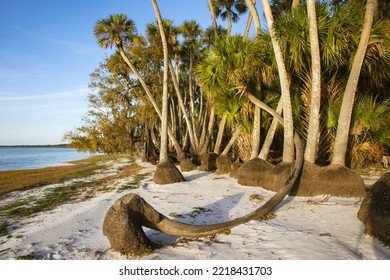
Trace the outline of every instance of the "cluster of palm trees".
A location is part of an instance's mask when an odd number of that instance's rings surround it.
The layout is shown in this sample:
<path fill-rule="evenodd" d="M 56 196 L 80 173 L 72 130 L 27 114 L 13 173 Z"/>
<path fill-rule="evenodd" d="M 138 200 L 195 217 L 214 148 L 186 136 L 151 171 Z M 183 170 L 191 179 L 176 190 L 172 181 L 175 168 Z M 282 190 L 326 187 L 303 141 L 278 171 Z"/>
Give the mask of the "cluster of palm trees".
<path fill-rule="evenodd" d="M 390 25 L 388 15 L 377 12 L 378 0 L 324 1 L 316 4 L 314 0 L 300 1 L 261 1 L 267 23 L 261 23 L 255 0 L 207 0 L 213 25 L 205 31 L 193 20 L 185 21 L 181 27 L 174 26 L 171 20 L 163 20 L 156 1 L 152 0 L 157 21 L 148 25 L 144 37 L 137 33 L 135 23 L 124 14 L 115 14 L 98 21 L 94 29 L 99 45 L 106 49 L 114 46 L 118 50 L 103 63 L 95 76 L 100 82 L 93 83 L 93 88 L 100 93 L 102 101 L 108 95 L 117 100 L 105 112 L 110 115 L 121 104 L 131 128 L 128 134 L 132 138 L 143 139 L 159 156 L 159 162 L 167 162 L 173 153 L 179 161 L 192 156 L 213 152 L 244 161 L 256 158 L 266 160 L 280 152 L 284 163 L 292 163 L 294 159 L 293 133 L 297 132 L 306 142 L 305 161 L 322 165 L 360 166 L 369 161 L 377 161 L 381 155 L 389 152 L 390 140 L 389 117 L 390 107 L 389 95 L 390 75 Z M 231 35 L 231 25 L 248 11 L 248 26 L 254 21 L 256 36 L 248 37 L 248 28 L 241 35 Z M 217 24 L 217 18 L 228 20 L 228 28 L 224 29 Z M 67 138 L 76 145 L 82 132 Z M 110 117 L 110 121 L 115 124 L 115 118 Z"/>

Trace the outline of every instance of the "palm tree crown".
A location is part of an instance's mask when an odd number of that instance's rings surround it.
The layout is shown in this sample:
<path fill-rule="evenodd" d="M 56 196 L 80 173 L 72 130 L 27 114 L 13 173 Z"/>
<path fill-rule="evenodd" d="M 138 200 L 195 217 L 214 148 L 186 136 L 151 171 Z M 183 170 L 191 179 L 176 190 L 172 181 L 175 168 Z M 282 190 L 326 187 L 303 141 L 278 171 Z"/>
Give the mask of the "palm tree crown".
<path fill-rule="evenodd" d="M 113 14 L 106 18 L 98 21 L 94 28 L 94 33 L 97 39 L 100 46 L 105 49 L 110 48 L 115 44 L 119 48 L 123 47 L 123 43 L 130 41 L 134 38 L 134 34 L 136 33 L 136 28 L 135 23 L 124 14 Z"/>

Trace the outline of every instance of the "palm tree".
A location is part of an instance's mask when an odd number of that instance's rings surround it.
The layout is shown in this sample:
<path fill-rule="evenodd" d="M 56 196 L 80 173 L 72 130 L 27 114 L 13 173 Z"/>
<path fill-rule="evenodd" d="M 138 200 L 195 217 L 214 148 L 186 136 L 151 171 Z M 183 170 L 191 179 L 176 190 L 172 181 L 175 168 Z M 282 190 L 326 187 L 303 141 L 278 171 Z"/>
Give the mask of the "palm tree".
<path fill-rule="evenodd" d="M 168 72 L 169 54 L 167 40 L 165 34 L 164 26 L 158 6 L 156 0 L 152 0 L 153 7 L 155 12 L 160 32 L 161 39 L 163 48 L 164 59 L 164 63 L 163 65 L 164 69 L 163 76 L 163 83 L 162 106 L 162 113 L 161 130 L 160 134 L 161 134 L 160 159 L 160 163 L 167 162 L 168 160 Z"/>
<path fill-rule="evenodd" d="M 309 20 L 310 50 L 311 48 L 311 72 L 311 84 L 310 107 L 309 124 L 307 138 L 307 143 L 305 151 L 305 161 L 312 163 L 315 163 L 317 153 L 319 137 L 320 127 L 320 115 L 321 93 L 321 63 L 320 48 L 319 44 L 317 24 L 315 4 L 315 0 L 307 0 L 307 12 Z"/>
<path fill-rule="evenodd" d="M 287 72 L 282 51 L 277 35 L 275 28 L 273 17 L 270 5 L 268 0 L 262 0 L 265 17 L 266 18 L 273 47 L 278 68 L 280 82 L 281 86 L 282 98 L 283 102 L 284 130 L 283 160 L 283 162 L 290 163 L 294 160 L 294 147 L 293 138 L 294 130 L 292 112 L 290 92 L 290 83 Z"/>
<path fill-rule="evenodd" d="M 163 184 L 179 182 L 184 181 L 183 176 L 173 163 L 169 163 L 168 150 L 168 85 L 169 63 L 169 53 L 167 39 L 165 33 L 163 21 L 160 12 L 158 5 L 156 0 L 152 0 L 153 7 L 155 12 L 160 32 L 163 47 L 164 61 L 163 65 L 164 69 L 163 74 L 163 86 L 162 103 L 162 107 L 161 136 L 161 142 L 159 164 L 154 175 L 154 181 L 159 184 Z"/>
<path fill-rule="evenodd" d="M 213 3 L 216 11 L 216 15 L 221 17 L 224 21 L 225 20 L 227 19 L 228 23 L 227 34 L 227 38 L 229 38 L 231 34 L 232 24 L 233 22 L 237 22 L 239 20 L 239 16 L 243 14 L 247 11 L 247 7 L 244 0 L 213 0 L 214 1 Z"/>
<path fill-rule="evenodd" d="M 123 59 L 137 78 L 141 84 L 160 119 L 162 120 L 162 114 L 149 88 L 141 74 L 126 54 L 123 46 L 128 43 L 132 43 L 136 36 L 136 28 L 134 22 L 124 14 L 111 14 L 107 19 L 98 20 L 94 28 L 94 33 L 98 41 L 98 44 L 105 49 L 110 48 L 114 45 L 117 47 L 120 54 Z M 184 154 L 177 140 L 170 129 L 168 129 L 169 136 L 172 141 L 179 158 L 184 157 Z"/>
<path fill-rule="evenodd" d="M 355 54 L 352 66 L 345 91 L 339 117 L 334 149 L 333 153 L 332 164 L 345 166 L 345 162 L 348 144 L 352 112 L 354 104 L 356 90 L 363 62 L 366 52 L 370 36 L 372 26 L 377 7 L 377 0 L 367 0 L 363 27 L 361 36 L 357 50 Z"/>

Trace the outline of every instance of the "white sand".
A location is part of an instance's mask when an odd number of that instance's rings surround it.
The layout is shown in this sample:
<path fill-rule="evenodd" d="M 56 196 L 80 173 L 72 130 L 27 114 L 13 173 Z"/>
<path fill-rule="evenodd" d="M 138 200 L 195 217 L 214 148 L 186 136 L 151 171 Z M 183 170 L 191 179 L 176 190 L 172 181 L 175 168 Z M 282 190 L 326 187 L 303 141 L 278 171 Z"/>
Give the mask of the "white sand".
<path fill-rule="evenodd" d="M 172 218 L 186 223 L 207 224 L 225 221 L 251 212 L 274 193 L 258 187 L 243 187 L 227 175 L 219 175 L 207 172 L 192 171 L 183 173 L 187 182 L 161 186 L 153 184 L 151 174 L 142 182 L 140 188 L 119 193 L 115 191 L 99 193 L 91 200 L 72 202 L 58 207 L 54 210 L 42 213 L 22 221 L 15 228 L 9 227 L 10 236 L 0 236 L 0 259 L 5 260 L 14 259 L 21 256 L 32 255 L 38 259 L 85 260 L 106 259 L 125 259 L 125 257 L 111 250 L 108 240 L 102 233 L 102 225 L 105 214 L 114 201 L 129 192 L 138 193 L 158 211 Z M 230 235 L 219 235 L 213 240 L 206 239 L 188 240 L 146 229 L 147 235 L 155 242 L 164 244 L 163 248 L 157 250 L 142 259 L 165 260 L 179 259 L 186 260 L 222 260 L 226 259 L 249 260 L 261 259 L 266 260 L 350 260 L 365 259 L 369 260 L 390 259 L 390 250 L 374 238 L 363 233 L 363 226 L 356 216 L 361 200 L 352 198 L 322 197 L 307 198 L 288 197 L 274 211 L 276 218 L 266 221 L 253 221 L 232 229 Z M 12 193 L 0 201 L 0 206 L 20 197 L 26 197 L 43 189 L 36 189 L 28 191 Z M 152 173 L 156 169 L 153 165 L 137 162 L 145 168 L 140 173 Z M 249 199 L 254 194 L 264 196 L 264 201 Z M 121 179 L 113 185 L 117 188 L 129 180 Z M 121 164 L 114 166 L 110 172 L 114 172 Z"/>

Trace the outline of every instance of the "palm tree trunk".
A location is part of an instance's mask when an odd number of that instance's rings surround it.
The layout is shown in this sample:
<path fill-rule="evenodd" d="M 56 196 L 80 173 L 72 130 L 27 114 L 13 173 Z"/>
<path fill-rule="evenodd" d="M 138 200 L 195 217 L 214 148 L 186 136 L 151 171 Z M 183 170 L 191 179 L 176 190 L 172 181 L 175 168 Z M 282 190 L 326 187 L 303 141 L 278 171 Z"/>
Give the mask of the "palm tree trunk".
<path fill-rule="evenodd" d="M 215 111 L 213 106 L 211 109 L 209 122 L 208 125 L 208 130 L 207 128 L 208 133 L 206 134 L 205 141 L 206 142 L 202 143 L 202 147 L 201 154 L 203 154 L 207 152 L 210 141 L 212 136 L 214 123 L 215 117 Z"/>
<path fill-rule="evenodd" d="M 178 82 L 176 78 L 172 63 L 170 62 L 169 61 L 169 65 L 171 76 L 171 77 L 178 100 L 180 108 L 185 120 L 187 127 L 189 131 L 190 142 L 192 147 L 195 153 L 196 152 L 197 154 L 197 144 L 196 144 L 194 135 L 193 126 L 186 110 L 179 86 Z"/>
<path fill-rule="evenodd" d="M 169 56 L 167 42 L 165 35 L 163 23 L 159 9 L 156 0 L 152 0 L 153 7 L 155 12 L 160 31 L 162 42 L 164 57 L 163 85 L 162 106 L 161 134 L 160 160 L 160 163 L 168 161 L 168 72 Z"/>
<path fill-rule="evenodd" d="M 227 117 L 224 113 L 220 122 L 219 128 L 215 145 L 214 149 L 214 153 L 217 154 L 219 154 L 221 149 L 222 140 L 224 132 L 224 131 L 226 124 Z"/>
<path fill-rule="evenodd" d="M 229 40 L 231 34 L 232 24 L 232 20 L 230 11 L 228 9 L 227 13 L 228 25 L 227 30 L 227 34 L 226 39 Z"/>
<path fill-rule="evenodd" d="M 353 63 L 344 94 L 339 116 L 338 125 L 335 141 L 332 161 L 331 164 L 340 165 L 345 166 L 345 161 L 348 145 L 349 134 L 351 121 L 352 112 L 354 104 L 355 95 L 363 62 L 366 52 L 370 36 L 372 26 L 377 7 L 377 0 L 367 0 L 363 28 L 357 51 L 354 57 Z"/>
<path fill-rule="evenodd" d="M 300 0 L 293 0 L 292 3 L 292 9 L 294 9 L 299 6 L 300 2 Z"/>
<path fill-rule="evenodd" d="M 268 157 L 269 153 L 274 137 L 277 127 L 279 122 L 278 122 L 277 118 L 273 118 L 271 125 L 267 133 L 267 135 L 264 141 L 262 148 L 258 157 L 261 159 L 266 160 Z M 282 112 L 283 106 L 282 99 L 280 99 L 277 106 L 276 111 L 279 114 L 283 113 Z"/>
<path fill-rule="evenodd" d="M 260 147 L 261 127 L 261 110 L 260 108 L 256 106 L 254 112 L 254 119 L 252 135 L 252 145 L 251 154 L 250 158 L 253 159 L 257 157 L 259 153 Z"/>
<path fill-rule="evenodd" d="M 321 61 L 318 35 L 317 22 L 316 18 L 315 1 L 313 0 L 307 0 L 307 11 L 309 19 L 309 29 L 312 65 L 312 73 L 310 107 L 309 126 L 308 128 L 307 143 L 305 151 L 305 161 L 311 163 L 315 163 L 318 148 L 320 129 L 320 115 L 321 93 L 321 66 L 320 59 Z"/>
<path fill-rule="evenodd" d="M 218 28 L 217 24 L 216 17 L 213 4 L 212 5 L 212 0 L 208 0 L 208 6 L 211 14 L 212 20 L 213 30 L 214 28 L 215 41 L 218 37 Z"/>
<path fill-rule="evenodd" d="M 239 137 L 242 132 L 242 130 L 239 126 L 235 131 L 230 140 L 226 146 L 221 154 L 222 155 L 227 155 L 229 151 L 238 137 Z"/>
<path fill-rule="evenodd" d="M 253 17 L 252 13 L 249 13 L 248 16 L 246 26 L 244 31 L 243 40 L 244 41 L 246 41 L 249 35 L 249 32 L 253 18 Z"/>
<path fill-rule="evenodd" d="M 294 131 L 291 100 L 290 94 L 289 81 L 286 69 L 283 55 L 275 29 L 273 17 L 270 5 L 268 0 L 262 0 L 265 17 L 266 18 L 273 47 L 278 68 L 279 75 L 281 87 L 282 97 L 283 102 L 284 130 L 283 160 L 283 162 L 288 163 L 293 162 L 294 158 L 294 144 L 293 137 Z"/>
<path fill-rule="evenodd" d="M 256 34 L 258 34 L 260 32 L 261 28 L 260 19 L 257 8 L 256 7 L 256 0 L 245 0 L 250 10 L 250 12 L 253 17 L 254 24 L 255 26 Z"/>

